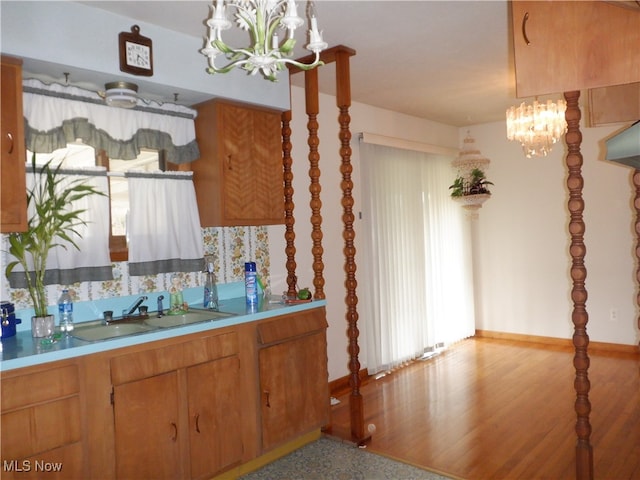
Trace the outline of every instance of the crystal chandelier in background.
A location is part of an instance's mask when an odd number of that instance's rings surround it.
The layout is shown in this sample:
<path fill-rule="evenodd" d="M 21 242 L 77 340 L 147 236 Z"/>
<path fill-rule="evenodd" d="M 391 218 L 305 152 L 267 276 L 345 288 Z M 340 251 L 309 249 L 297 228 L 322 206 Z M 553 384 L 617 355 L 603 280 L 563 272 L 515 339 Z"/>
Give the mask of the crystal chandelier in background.
<path fill-rule="evenodd" d="M 535 100 L 532 105 L 527 105 L 523 102 L 517 107 L 511 107 L 506 111 L 507 139 L 518 141 L 522 146 L 527 159 L 536 156 L 546 156 L 551 150 L 553 146 L 567 130 L 567 124 L 565 118 L 566 104 L 565 100 L 559 100 L 555 103 L 549 99 L 546 103 L 541 103 Z"/>
<path fill-rule="evenodd" d="M 306 48 L 315 54 L 314 62 L 306 64 L 290 59 L 295 45 L 294 33 L 296 29 L 304 24 L 304 19 L 298 16 L 295 0 L 215 0 L 215 5 L 211 5 L 211 16 L 206 22 L 209 28 L 209 35 L 205 42 L 205 47 L 199 51 L 209 59 L 208 73 L 226 73 L 238 66 L 253 75 L 260 71 L 268 80 L 275 81 L 278 71 L 284 69 L 287 63 L 292 64 L 303 70 L 309 70 L 321 64 L 320 52 L 329 46 L 323 40 L 317 25 L 314 4 L 309 4 L 310 26 L 308 30 L 309 42 Z M 227 17 L 227 10 L 231 11 L 238 28 L 249 33 L 251 45 L 239 48 L 228 45 L 222 40 L 222 31 L 232 28 L 232 22 Z M 225 57 L 229 62 L 226 66 L 217 67 L 215 62 L 218 57 Z"/>

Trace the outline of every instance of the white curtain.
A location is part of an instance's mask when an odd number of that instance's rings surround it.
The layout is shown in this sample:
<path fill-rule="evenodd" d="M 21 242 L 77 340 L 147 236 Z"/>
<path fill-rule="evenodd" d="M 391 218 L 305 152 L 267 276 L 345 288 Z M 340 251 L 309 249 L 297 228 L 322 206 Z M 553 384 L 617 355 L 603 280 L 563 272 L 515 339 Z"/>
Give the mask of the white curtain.
<path fill-rule="evenodd" d="M 456 176 L 449 157 L 365 143 L 360 143 L 360 149 L 363 178 L 365 241 L 364 283 L 361 295 L 367 345 L 367 366 L 370 374 L 391 369 L 420 356 L 430 349 L 441 344 L 447 345 L 474 334 L 473 279 L 469 225 L 460 206 L 450 199 L 448 187 Z"/>
<path fill-rule="evenodd" d="M 84 210 L 80 217 L 86 224 L 75 227 L 77 234 L 70 234 L 79 249 L 61 239 L 56 240 L 57 244 L 49 253 L 44 283 L 68 285 L 76 282 L 109 280 L 113 278 L 109 249 L 109 207 L 108 186 L 106 170 L 101 167 L 85 169 L 60 169 L 62 176 L 58 188 L 63 189 L 71 183 L 79 180 L 88 185 L 92 186 L 106 195 L 90 195 L 75 201 L 68 206 L 68 210 Z M 18 265 L 9 277 L 11 288 L 26 288 L 27 284 L 23 269 Z M 27 190 L 32 190 L 39 175 L 34 175 L 31 166 L 27 166 Z M 30 219 L 35 213 L 32 204 L 27 211 Z"/>
<path fill-rule="evenodd" d="M 204 271 L 204 250 L 195 191 L 192 180 L 192 172 L 160 172 L 151 174 L 147 173 L 126 172 L 129 183 L 130 211 L 128 220 L 129 244 L 129 274 L 134 275 L 146 275 L 170 272 Z"/>

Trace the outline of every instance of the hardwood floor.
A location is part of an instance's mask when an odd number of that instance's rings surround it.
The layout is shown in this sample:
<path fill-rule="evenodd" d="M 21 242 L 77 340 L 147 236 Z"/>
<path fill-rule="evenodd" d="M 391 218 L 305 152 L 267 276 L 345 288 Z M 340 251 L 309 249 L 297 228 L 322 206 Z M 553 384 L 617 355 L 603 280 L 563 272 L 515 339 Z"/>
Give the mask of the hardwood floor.
<path fill-rule="evenodd" d="M 475 338 L 463 341 L 437 356 L 425 361 L 417 361 L 378 380 L 371 381 L 360 388 L 364 399 L 365 425 L 374 424 L 376 428 L 367 449 L 461 479 L 575 479 L 575 432 L 573 351 L 569 348 L 486 338 Z M 602 480 L 640 479 L 640 355 L 590 352 L 591 417 L 595 478 Z M 332 434 L 349 438 L 349 402 L 346 394 L 338 397 L 341 403 L 332 408 Z"/>

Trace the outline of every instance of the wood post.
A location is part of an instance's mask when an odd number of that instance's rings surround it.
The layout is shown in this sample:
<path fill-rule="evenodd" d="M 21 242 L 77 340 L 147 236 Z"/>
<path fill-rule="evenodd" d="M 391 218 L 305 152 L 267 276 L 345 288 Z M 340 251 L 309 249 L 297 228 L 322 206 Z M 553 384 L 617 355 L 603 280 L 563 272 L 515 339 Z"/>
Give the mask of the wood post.
<path fill-rule="evenodd" d="M 294 211 L 295 205 L 293 199 L 294 192 L 293 185 L 292 160 L 291 153 L 292 148 L 291 139 L 291 130 L 290 125 L 293 113 L 289 110 L 282 113 L 282 138 L 284 187 L 285 207 L 285 233 L 284 235 L 286 243 L 285 250 L 286 255 L 287 283 L 288 288 L 287 295 L 291 297 L 295 296 L 297 292 L 296 290 L 297 280 L 296 271 L 297 265 L 295 259 L 296 250 L 295 245 L 295 222 Z"/>
<path fill-rule="evenodd" d="M 337 51 L 336 56 L 336 99 L 339 112 L 339 122 L 340 126 L 339 135 L 341 145 L 340 150 L 342 180 L 341 184 L 343 192 L 341 203 L 343 207 L 343 223 L 344 255 L 345 259 L 344 268 L 346 276 L 345 282 L 346 292 L 345 302 L 347 307 L 346 318 L 348 324 L 350 385 L 352 390 L 350 396 L 351 436 L 356 442 L 361 443 L 365 440 L 363 398 L 360 392 L 359 332 L 357 324 L 359 317 L 357 310 L 358 298 L 356 294 L 357 281 L 356 276 L 357 265 L 355 261 L 356 249 L 354 243 L 355 238 L 352 189 L 353 189 L 351 155 L 352 151 L 350 145 L 351 138 L 349 109 L 351 105 L 349 58 L 352 53 L 347 51 Z"/>
<path fill-rule="evenodd" d="M 640 285 L 640 170 L 636 169 L 633 174 L 633 182 L 635 189 L 634 206 L 636 213 L 635 226 L 635 230 L 637 238 L 635 253 L 637 258 L 637 267 L 636 276 L 637 284 Z M 636 301 L 638 306 L 640 307 L 640 292 L 639 290 Z M 639 329 L 640 327 L 640 315 L 637 321 Z"/>
<path fill-rule="evenodd" d="M 578 103 L 580 91 L 564 92 L 567 105 L 565 116 L 568 124 L 568 129 L 565 137 L 568 149 L 566 160 L 569 174 L 567 180 L 569 192 L 568 209 L 570 214 L 569 231 L 571 238 L 570 252 L 572 259 L 571 276 L 573 283 L 571 296 L 574 304 L 572 319 L 574 326 L 573 342 L 575 349 L 574 359 L 576 400 L 574 405 L 577 418 L 575 429 L 577 435 L 576 454 L 576 480 L 593 480 L 593 452 L 590 443 L 591 427 L 589 417 L 591 406 L 589 399 L 590 382 L 588 376 L 589 361 L 588 352 L 589 339 L 586 328 L 588 321 L 586 306 L 587 293 L 585 283 L 587 273 L 584 261 L 586 250 L 584 242 L 585 225 L 583 220 L 584 202 L 582 194 L 584 180 L 580 171 L 584 160 L 580 151 L 582 136 L 579 126 L 581 112 Z"/>
<path fill-rule="evenodd" d="M 323 235 L 321 210 L 322 204 L 320 197 L 321 188 L 320 179 L 321 172 L 319 166 L 320 155 L 318 149 L 319 144 L 317 116 L 319 112 L 318 70 L 315 68 L 305 72 L 305 89 L 306 111 L 308 118 L 307 126 L 308 130 L 309 162 L 309 171 L 310 183 L 309 190 L 311 197 L 310 204 L 312 229 L 311 233 L 314 277 L 314 299 L 325 299 L 323 274 L 324 266 L 322 257 L 324 252 L 322 244 Z"/>

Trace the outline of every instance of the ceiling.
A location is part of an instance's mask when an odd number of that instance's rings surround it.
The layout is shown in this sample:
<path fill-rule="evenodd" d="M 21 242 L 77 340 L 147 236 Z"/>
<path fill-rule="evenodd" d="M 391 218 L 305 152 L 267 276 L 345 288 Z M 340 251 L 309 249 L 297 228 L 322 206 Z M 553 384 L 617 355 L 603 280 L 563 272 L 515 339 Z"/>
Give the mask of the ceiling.
<path fill-rule="evenodd" d="M 357 51 L 350 64 L 352 101 L 371 105 L 456 126 L 461 126 L 503 120 L 507 107 L 517 104 L 510 33 L 509 4 L 507 0 L 445 1 L 424 1 L 316 0 L 316 7 L 319 26 L 329 46 L 344 45 Z M 88 1 L 80 2 L 138 20 L 201 38 L 206 35 L 205 22 L 211 1 L 192 1 Z M 319 74 L 321 92 L 330 94 L 335 92 L 335 73 L 330 67 L 322 67 Z M 298 41 L 296 57 L 306 55 L 304 31 Z M 293 85 L 302 85 L 303 75 L 294 75 Z M 298 7 L 300 15 L 304 7 L 301 0 Z M 256 81 L 266 81 L 256 76 Z"/>

